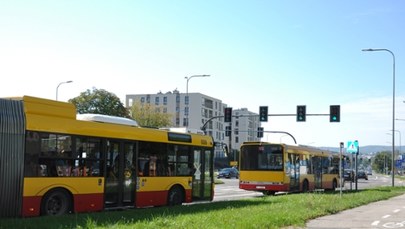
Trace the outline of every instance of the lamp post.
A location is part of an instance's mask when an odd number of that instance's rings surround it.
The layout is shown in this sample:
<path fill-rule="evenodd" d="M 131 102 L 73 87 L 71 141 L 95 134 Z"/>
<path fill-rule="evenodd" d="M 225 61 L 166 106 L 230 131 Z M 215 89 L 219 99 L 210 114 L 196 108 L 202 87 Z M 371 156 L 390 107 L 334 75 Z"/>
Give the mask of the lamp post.
<path fill-rule="evenodd" d="M 399 156 L 401 154 L 402 142 L 401 141 L 402 137 L 401 134 L 402 136 L 401 131 L 397 130 L 394 131 L 399 133 L 399 145 L 400 143 L 399 150 Z M 387 133 L 388 135 L 392 135 L 392 133 Z"/>
<path fill-rule="evenodd" d="M 186 118 L 186 125 L 184 126 L 188 127 L 189 121 L 189 117 L 188 119 L 189 113 L 189 99 L 188 88 L 189 80 L 195 77 L 208 77 L 211 75 L 194 75 L 187 77 L 186 75 L 185 79 L 187 79 L 186 86 L 186 100 L 185 98 L 186 104 L 186 110 L 185 114 Z"/>
<path fill-rule="evenodd" d="M 59 86 L 63 84 L 71 83 L 74 81 L 70 80 L 69 81 L 61 82 L 60 82 L 56 88 L 56 101 L 58 101 L 58 90 Z"/>
<path fill-rule="evenodd" d="M 362 49 L 362 51 L 384 51 L 388 52 L 392 55 L 393 61 L 393 94 L 392 113 L 392 163 L 391 167 L 392 183 L 393 188 L 394 186 L 394 166 L 395 158 L 394 160 L 395 150 L 395 107 L 395 56 L 393 52 L 388 49 Z"/>

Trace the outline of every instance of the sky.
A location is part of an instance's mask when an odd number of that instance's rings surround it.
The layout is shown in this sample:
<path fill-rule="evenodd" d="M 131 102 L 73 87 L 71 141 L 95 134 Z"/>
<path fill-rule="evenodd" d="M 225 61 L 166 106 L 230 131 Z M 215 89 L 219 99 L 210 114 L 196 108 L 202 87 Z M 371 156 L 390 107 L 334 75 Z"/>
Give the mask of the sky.
<path fill-rule="evenodd" d="M 297 122 L 294 116 L 269 117 L 269 121 L 262 124 L 266 131 L 285 131 L 293 135 L 299 144 L 318 146 L 338 147 L 340 142 L 358 140 L 360 145 L 392 145 L 393 97 L 394 74 L 393 57 L 388 51 L 362 52 L 367 48 L 379 48 L 391 50 L 395 56 L 395 120 L 395 145 L 402 145 L 402 132 L 405 136 L 405 2 L 393 0 L 324 1 L 320 0 L 298 1 L 249 0 L 209 0 L 199 1 L 175 0 L 165 1 L 161 0 L 109 1 L 100 0 L 38 1 L 6 0 L 0 2 L 0 97 L 20 96 L 25 95 L 54 99 L 58 90 L 58 100 L 66 101 L 91 88 L 104 89 L 116 95 L 124 102 L 126 94 L 152 94 L 177 90 L 186 93 L 186 77 L 209 73 L 210 77 L 191 79 L 188 84 L 190 93 L 197 92 L 219 99 L 233 109 L 245 108 L 258 113 L 260 106 L 269 106 L 269 114 L 295 114 L 297 105 L 306 105 L 307 114 L 328 114 L 330 105 L 341 105 L 341 123 L 329 123 L 329 116 L 308 116 L 306 122 Z M 286 136 L 266 133 L 262 141 L 293 143 L 292 139 Z M 71 79 L 73 83 L 57 85 Z"/>

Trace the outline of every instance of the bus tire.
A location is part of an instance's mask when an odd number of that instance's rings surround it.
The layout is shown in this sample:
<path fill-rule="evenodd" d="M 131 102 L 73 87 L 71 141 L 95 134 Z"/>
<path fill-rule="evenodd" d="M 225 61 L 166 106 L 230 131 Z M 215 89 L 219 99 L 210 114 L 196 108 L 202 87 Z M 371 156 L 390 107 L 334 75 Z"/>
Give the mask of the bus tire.
<path fill-rule="evenodd" d="M 304 180 L 302 186 L 302 192 L 308 192 L 309 190 L 309 185 L 308 180 Z"/>
<path fill-rule="evenodd" d="M 50 215 L 57 216 L 66 214 L 70 212 L 72 204 L 72 199 L 70 195 L 66 190 L 62 189 L 54 189 L 45 194 L 41 202 L 41 215 Z"/>
<path fill-rule="evenodd" d="M 180 205 L 183 203 L 184 199 L 184 192 L 182 188 L 180 186 L 176 185 L 177 186 L 173 186 L 169 191 L 168 196 L 168 205 L 171 206 Z"/>

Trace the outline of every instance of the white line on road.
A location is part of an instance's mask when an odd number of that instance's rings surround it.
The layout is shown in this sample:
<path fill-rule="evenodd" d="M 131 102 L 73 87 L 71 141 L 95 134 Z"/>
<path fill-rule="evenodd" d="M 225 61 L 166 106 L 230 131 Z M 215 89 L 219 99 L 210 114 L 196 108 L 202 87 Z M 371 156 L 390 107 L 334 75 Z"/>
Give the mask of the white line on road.
<path fill-rule="evenodd" d="M 397 213 L 400 211 L 401 211 L 401 209 L 397 209 L 392 212 Z"/>
<path fill-rule="evenodd" d="M 370 225 L 375 226 L 379 226 L 377 225 L 381 222 L 379 221 L 375 221 Z"/>
<path fill-rule="evenodd" d="M 391 216 L 392 215 L 386 215 L 381 218 L 385 219 Z"/>

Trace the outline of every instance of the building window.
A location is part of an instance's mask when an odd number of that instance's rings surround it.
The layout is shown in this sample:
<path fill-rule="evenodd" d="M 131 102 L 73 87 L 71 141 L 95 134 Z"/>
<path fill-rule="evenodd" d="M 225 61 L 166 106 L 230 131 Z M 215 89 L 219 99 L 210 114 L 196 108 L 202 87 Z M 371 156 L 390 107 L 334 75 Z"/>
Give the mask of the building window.
<path fill-rule="evenodd" d="M 155 105 L 159 105 L 159 101 L 160 103 L 159 98 L 159 97 L 155 97 Z"/>
<path fill-rule="evenodd" d="M 163 113 L 167 113 L 167 108 L 165 106 L 163 109 Z"/>
<path fill-rule="evenodd" d="M 164 97 L 163 98 L 163 105 L 167 105 L 168 100 L 167 102 L 167 96 L 166 96 Z"/>
<path fill-rule="evenodd" d="M 189 107 L 185 107 L 184 111 L 184 115 L 187 116 L 189 115 Z"/>
<path fill-rule="evenodd" d="M 185 97 L 185 104 L 188 105 L 189 103 L 189 96 L 187 94 Z"/>
<path fill-rule="evenodd" d="M 145 97 L 141 97 L 141 101 L 140 99 L 141 103 L 145 103 Z"/>

